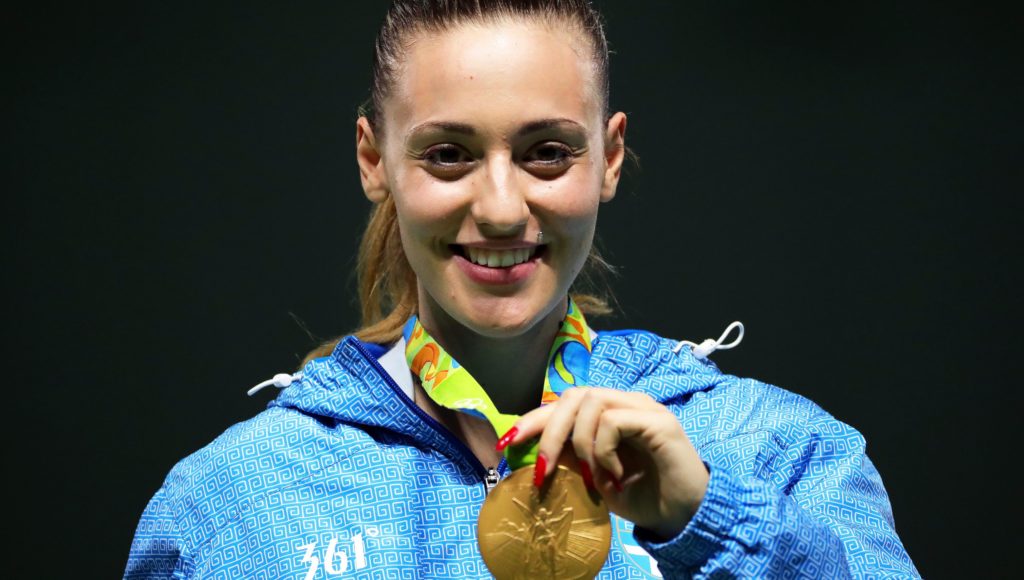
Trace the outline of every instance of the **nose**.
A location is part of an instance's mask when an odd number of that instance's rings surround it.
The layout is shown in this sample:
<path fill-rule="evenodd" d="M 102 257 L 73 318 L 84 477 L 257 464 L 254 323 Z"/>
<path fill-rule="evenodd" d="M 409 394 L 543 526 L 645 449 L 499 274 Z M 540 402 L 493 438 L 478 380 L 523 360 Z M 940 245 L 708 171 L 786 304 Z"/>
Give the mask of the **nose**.
<path fill-rule="evenodd" d="M 526 197 L 525 184 L 520 181 L 510 159 L 497 157 L 487 162 L 486 176 L 475 193 L 470 212 L 472 217 L 483 234 L 487 236 L 506 237 L 520 234 L 525 228 L 529 220 L 530 212 Z"/>

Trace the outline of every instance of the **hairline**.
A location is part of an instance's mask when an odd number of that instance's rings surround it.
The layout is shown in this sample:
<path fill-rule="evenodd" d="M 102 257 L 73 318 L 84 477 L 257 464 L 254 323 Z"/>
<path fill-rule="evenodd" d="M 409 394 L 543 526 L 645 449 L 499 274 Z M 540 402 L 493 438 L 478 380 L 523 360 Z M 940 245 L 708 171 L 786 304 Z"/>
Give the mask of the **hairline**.
<path fill-rule="evenodd" d="M 601 62 L 600 47 L 596 46 L 589 33 L 578 19 L 569 14 L 563 14 L 553 11 L 547 10 L 534 13 L 519 13 L 508 11 L 471 15 L 445 21 L 418 23 L 404 35 L 399 54 L 389 68 L 394 76 L 388 88 L 384 101 L 391 97 L 394 91 L 395 80 L 400 76 L 407 60 L 406 55 L 425 35 L 437 35 L 463 27 L 472 26 L 488 27 L 509 24 L 542 24 L 550 31 L 567 33 L 572 40 L 570 46 L 577 56 L 585 59 L 590 65 L 592 76 L 591 89 L 599 105 L 602 122 L 610 115 L 609 61 L 606 54 L 603 60 L 605 75 L 601 76 Z M 383 111 L 375 110 L 367 117 L 376 131 L 383 122 Z M 558 23 L 571 25 L 571 31 L 557 26 Z M 383 108 L 383 101 L 378 105 Z"/>

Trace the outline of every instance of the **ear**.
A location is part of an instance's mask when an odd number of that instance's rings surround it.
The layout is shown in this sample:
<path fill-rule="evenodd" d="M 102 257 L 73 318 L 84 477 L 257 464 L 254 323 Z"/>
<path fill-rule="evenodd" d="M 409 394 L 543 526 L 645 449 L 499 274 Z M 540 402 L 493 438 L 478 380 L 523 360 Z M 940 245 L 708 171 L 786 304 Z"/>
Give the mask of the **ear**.
<path fill-rule="evenodd" d="M 626 151 L 624 139 L 627 123 L 626 115 L 622 112 L 617 112 L 608 119 L 605 136 L 605 158 L 606 164 L 601 196 L 601 202 L 607 202 L 614 198 L 621 173 Z"/>
<path fill-rule="evenodd" d="M 357 119 L 356 130 L 356 151 L 362 187 L 367 198 L 374 203 L 380 203 L 388 196 L 389 192 L 383 158 L 381 154 L 369 120 L 364 116 Z"/>

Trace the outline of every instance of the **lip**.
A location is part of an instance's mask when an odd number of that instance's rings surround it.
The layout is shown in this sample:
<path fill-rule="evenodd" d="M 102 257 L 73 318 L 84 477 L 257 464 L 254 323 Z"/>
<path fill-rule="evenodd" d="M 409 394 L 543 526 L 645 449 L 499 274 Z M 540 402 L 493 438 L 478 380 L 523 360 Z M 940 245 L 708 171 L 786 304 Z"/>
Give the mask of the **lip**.
<path fill-rule="evenodd" d="M 472 247 L 481 249 L 498 250 L 509 250 L 535 248 L 542 246 L 543 244 L 532 243 L 516 240 L 511 240 L 507 241 L 492 241 L 470 242 L 461 243 L 457 242 L 450 244 L 453 246 Z"/>
<path fill-rule="evenodd" d="M 539 251 L 527 261 L 512 266 L 497 268 L 479 265 L 469 260 L 457 251 L 452 253 L 452 257 L 459 268 L 469 279 L 481 285 L 494 286 L 504 286 L 520 284 L 529 278 L 536 270 L 544 251 Z M 492 250 L 510 250 L 539 247 L 538 245 L 519 242 L 506 243 L 489 242 L 485 243 L 452 244 Z"/>

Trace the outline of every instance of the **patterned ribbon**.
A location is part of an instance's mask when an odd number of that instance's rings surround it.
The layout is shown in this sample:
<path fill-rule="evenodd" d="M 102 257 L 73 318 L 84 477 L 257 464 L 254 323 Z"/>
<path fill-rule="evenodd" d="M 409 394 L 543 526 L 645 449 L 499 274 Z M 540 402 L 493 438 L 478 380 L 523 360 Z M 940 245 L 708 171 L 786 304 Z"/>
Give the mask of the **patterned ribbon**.
<path fill-rule="evenodd" d="M 406 343 L 406 358 L 411 371 L 418 376 L 424 389 L 434 402 L 444 407 L 486 419 L 500 436 L 507 432 L 518 419 L 519 415 L 501 413 L 495 406 L 482 386 L 427 333 L 415 315 L 406 324 L 403 331 Z M 556 401 L 567 388 L 586 385 L 592 344 L 592 333 L 577 305 L 570 297 L 567 314 L 556 336 L 548 358 L 541 405 Z M 505 456 L 512 469 L 535 463 L 537 454 L 537 443 L 506 447 Z"/>

